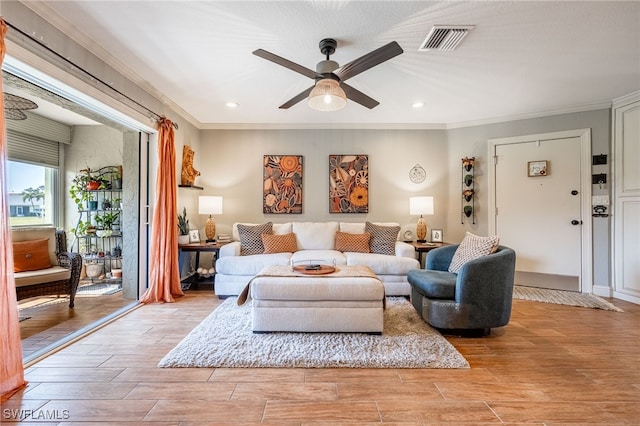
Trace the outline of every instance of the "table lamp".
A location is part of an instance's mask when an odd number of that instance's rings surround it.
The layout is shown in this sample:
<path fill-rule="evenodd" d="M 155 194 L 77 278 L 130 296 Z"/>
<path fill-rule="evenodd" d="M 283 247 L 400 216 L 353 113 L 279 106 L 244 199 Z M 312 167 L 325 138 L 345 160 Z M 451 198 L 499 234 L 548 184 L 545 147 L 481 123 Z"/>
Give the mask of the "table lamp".
<path fill-rule="evenodd" d="M 206 242 L 215 242 L 216 228 L 215 222 L 212 215 L 217 214 L 222 214 L 223 198 L 220 196 L 199 196 L 199 214 L 208 214 L 209 216 L 207 219 L 205 227 Z"/>
<path fill-rule="evenodd" d="M 420 215 L 419 219 L 418 219 L 416 231 L 417 241 L 422 243 L 426 242 L 427 229 L 427 225 L 423 215 L 432 215 L 434 212 L 434 201 L 432 196 L 421 196 L 419 197 L 410 197 L 410 215 Z"/>

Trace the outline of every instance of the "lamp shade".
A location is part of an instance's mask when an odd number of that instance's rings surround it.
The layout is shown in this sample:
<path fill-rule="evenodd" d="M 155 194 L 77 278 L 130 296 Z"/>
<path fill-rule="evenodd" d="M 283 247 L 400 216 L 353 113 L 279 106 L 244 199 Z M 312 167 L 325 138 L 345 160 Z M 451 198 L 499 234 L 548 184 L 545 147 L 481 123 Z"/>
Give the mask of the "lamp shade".
<path fill-rule="evenodd" d="M 418 197 L 410 197 L 410 215 L 430 215 L 434 214 L 434 201 L 433 197 L 429 196 L 422 196 Z"/>
<path fill-rule="evenodd" d="M 208 214 L 210 215 L 215 214 L 222 214 L 223 210 L 223 197 L 219 196 L 199 196 L 199 203 L 198 210 L 199 214 Z"/>
<path fill-rule="evenodd" d="M 311 108 L 321 111 L 333 111 L 341 109 L 346 106 L 346 95 L 344 91 L 340 86 L 338 81 L 329 78 L 325 78 L 318 81 L 309 94 L 308 103 Z"/>

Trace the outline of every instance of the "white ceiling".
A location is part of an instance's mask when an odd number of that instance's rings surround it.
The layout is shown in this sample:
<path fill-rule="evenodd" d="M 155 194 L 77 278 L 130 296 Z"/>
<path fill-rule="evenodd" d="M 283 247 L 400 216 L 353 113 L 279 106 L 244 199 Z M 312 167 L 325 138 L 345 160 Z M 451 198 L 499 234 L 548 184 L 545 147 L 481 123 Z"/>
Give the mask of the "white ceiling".
<path fill-rule="evenodd" d="M 640 1 L 613 2 L 539 1 L 535 2 L 395 1 L 204 1 L 73 1 L 28 2 L 29 6 L 106 61 L 136 81 L 146 81 L 167 103 L 200 128 L 251 126 L 373 126 L 384 125 L 408 127 L 451 126 L 595 108 L 640 88 Z M 394 40 L 405 50 L 403 54 L 348 80 L 349 84 L 380 102 L 372 111 L 350 101 L 345 109 L 335 112 L 320 112 L 310 109 L 304 100 L 286 111 L 277 107 L 310 86 L 313 80 L 251 54 L 259 47 L 311 69 L 324 58 L 318 47 L 319 40 L 329 37 L 337 39 L 339 48 L 331 58 L 342 65 Z M 418 48 L 434 24 L 476 25 L 456 50 L 419 52 Z M 238 102 L 239 108 L 229 109 L 226 102 Z M 418 101 L 425 103 L 423 108 L 411 108 Z"/>

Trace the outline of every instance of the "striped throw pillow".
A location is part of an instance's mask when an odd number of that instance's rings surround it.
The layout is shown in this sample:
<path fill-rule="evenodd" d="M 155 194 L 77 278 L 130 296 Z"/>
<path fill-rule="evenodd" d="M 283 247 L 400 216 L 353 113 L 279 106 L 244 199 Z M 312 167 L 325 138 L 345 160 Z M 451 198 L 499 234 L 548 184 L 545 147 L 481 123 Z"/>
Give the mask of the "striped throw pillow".
<path fill-rule="evenodd" d="M 264 254 L 279 253 L 285 253 L 290 252 L 292 253 L 297 251 L 297 246 L 296 237 L 295 233 L 289 233 L 285 234 L 278 235 L 266 234 L 262 234 L 261 237 L 264 248 Z"/>
<path fill-rule="evenodd" d="M 370 252 L 375 253 L 389 255 L 395 255 L 395 244 L 397 240 L 400 229 L 400 226 L 386 226 L 376 225 L 367 221 L 365 224 L 365 232 L 370 233 Z"/>
<path fill-rule="evenodd" d="M 370 234 L 368 233 L 354 234 L 337 231 L 335 237 L 335 250 L 343 252 L 351 252 L 370 253 L 370 248 L 369 244 L 370 240 Z"/>
<path fill-rule="evenodd" d="M 448 271 L 456 274 L 465 263 L 483 256 L 493 253 L 497 250 L 499 243 L 499 237 L 497 236 L 484 237 L 478 236 L 467 231 L 465 237 L 456 250 L 449 267 Z"/>
<path fill-rule="evenodd" d="M 260 254 L 264 253 L 264 248 L 261 236 L 263 234 L 272 234 L 272 222 L 268 222 L 264 224 L 252 226 L 248 225 L 238 224 L 237 227 L 241 245 L 241 255 L 243 256 L 247 255 Z"/>

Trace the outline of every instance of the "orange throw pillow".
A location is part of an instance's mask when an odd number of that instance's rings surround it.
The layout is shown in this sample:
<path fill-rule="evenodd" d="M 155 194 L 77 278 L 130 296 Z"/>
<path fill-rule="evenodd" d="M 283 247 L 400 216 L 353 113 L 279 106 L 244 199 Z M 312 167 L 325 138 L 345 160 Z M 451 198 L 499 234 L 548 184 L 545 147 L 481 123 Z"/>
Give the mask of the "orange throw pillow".
<path fill-rule="evenodd" d="M 264 253 L 266 254 L 291 252 L 292 253 L 297 251 L 297 245 L 295 233 L 279 234 L 261 234 L 262 241 L 264 248 Z"/>
<path fill-rule="evenodd" d="M 335 250 L 343 252 L 351 252 L 370 253 L 370 233 L 353 234 L 337 231 L 335 238 Z"/>
<path fill-rule="evenodd" d="M 44 269 L 52 267 L 49 255 L 49 239 L 41 239 L 39 240 L 32 240 L 13 243 L 14 263 L 14 272 L 20 272 Z"/>

